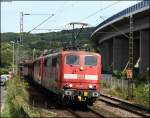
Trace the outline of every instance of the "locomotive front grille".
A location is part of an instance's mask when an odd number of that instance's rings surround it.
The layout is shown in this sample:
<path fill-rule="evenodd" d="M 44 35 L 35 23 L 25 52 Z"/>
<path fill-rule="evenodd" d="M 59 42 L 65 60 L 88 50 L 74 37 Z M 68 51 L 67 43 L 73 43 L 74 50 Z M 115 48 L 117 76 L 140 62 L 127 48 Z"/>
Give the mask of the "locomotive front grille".
<path fill-rule="evenodd" d="M 65 92 L 63 94 L 67 96 L 76 96 L 89 97 L 87 98 L 94 97 L 98 97 L 99 95 L 100 94 L 96 91 L 90 91 L 76 90 L 67 90 L 69 89 L 63 91 Z"/>
<path fill-rule="evenodd" d="M 82 101 L 86 101 L 91 99 L 95 99 L 95 98 L 99 97 L 99 93 L 97 91 L 91 90 L 79 90 L 69 89 L 65 89 L 64 88 L 63 93 L 64 98 L 65 96 L 71 99 L 73 99 L 81 102 Z"/>

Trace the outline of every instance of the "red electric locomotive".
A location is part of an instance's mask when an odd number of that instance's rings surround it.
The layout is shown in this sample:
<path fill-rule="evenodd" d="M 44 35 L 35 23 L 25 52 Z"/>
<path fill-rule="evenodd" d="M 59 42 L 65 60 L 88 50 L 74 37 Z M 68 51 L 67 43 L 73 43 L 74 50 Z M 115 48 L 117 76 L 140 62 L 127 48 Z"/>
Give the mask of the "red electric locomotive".
<path fill-rule="evenodd" d="M 49 55 L 42 56 L 37 59 L 29 66 L 31 71 L 33 70 L 35 71 L 28 74 L 32 76 L 34 81 L 45 88 L 52 92 L 59 98 L 61 98 L 62 102 L 67 102 L 82 101 L 88 105 L 93 105 L 93 103 L 99 95 L 100 86 L 101 72 L 101 55 L 97 53 L 79 50 L 83 45 L 78 47 L 76 40 L 84 26 L 88 25 L 84 23 L 78 23 L 74 22 L 76 23 L 70 23 L 70 25 L 73 25 L 73 29 L 75 24 L 79 25 L 83 25 L 79 32 L 75 37 L 75 33 L 76 35 L 74 28 L 73 31 L 73 37 L 74 41 L 73 42 L 70 46 L 67 44 L 67 46 L 63 46 L 63 50 L 62 50 L 58 52 L 47 54 Z M 65 49 L 69 48 L 69 50 Z"/>
<path fill-rule="evenodd" d="M 34 76 L 33 78 L 35 82 L 59 96 L 61 96 L 63 102 L 64 101 L 70 102 L 75 101 L 83 101 L 89 105 L 92 105 L 93 103 L 99 95 L 100 84 L 101 72 L 101 58 L 100 54 L 91 52 L 79 51 L 61 51 L 59 52 L 50 54 L 39 58 L 34 61 Z"/>

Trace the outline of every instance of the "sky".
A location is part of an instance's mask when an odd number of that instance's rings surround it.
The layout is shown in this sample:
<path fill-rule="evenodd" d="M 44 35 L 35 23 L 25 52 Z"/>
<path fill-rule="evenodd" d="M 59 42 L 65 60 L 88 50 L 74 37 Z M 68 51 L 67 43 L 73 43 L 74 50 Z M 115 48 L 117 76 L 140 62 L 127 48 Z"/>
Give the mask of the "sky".
<path fill-rule="evenodd" d="M 1 32 L 20 32 L 20 12 L 22 12 L 25 14 L 31 14 L 29 15 L 23 15 L 23 28 L 24 32 L 26 32 L 30 31 L 37 26 L 38 27 L 30 33 L 41 33 L 53 31 L 58 31 L 62 29 L 69 29 L 73 28 L 67 23 L 74 22 L 81 22 L 88 23 L 90 28 L 90 26 L 96 26 L 102 22 L 103 22 L 103 19 L 99 18 L 102 16 L 106 19 L 126 8 L 127 8 L 141 1 L 115 1 L 111 0 L 113 1 L 21 1 L 5 2 L 1 2 Z M 42 22 L 46 20 L 49 16 L 50 17 L 46 22 L 42 23 Z M 43 24 L 39 26 L 38 26 L 40 23 L 41 23 Z M 77 28 L 81 26 L 76 26 L 76 28 Z M 54 14 L 54 16 L 51 15 Z"/>

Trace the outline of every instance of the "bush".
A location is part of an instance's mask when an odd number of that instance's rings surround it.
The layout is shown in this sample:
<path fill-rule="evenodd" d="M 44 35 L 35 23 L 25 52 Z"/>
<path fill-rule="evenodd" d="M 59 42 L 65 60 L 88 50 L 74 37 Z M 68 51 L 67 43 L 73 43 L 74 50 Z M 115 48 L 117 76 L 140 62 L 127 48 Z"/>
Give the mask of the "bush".
<path fill-rule="evenodd" d="M 28 84 L 22 80 L 21 80 L 17 77 L 15 78 L 11 79 L 13 80 L 8 81 L 7 86 L 6 100 L 9 106 L 10 114 L 11 112 L 12 117 L 25 117 L 21 115 L 25 114 L 22 112 L 24 112 L 23 110 L 23 106 L 28 106 L 28 101 L 29 95 L 27 91 L 28 87 Z"/>
<path fill-rule="evenodd" d="M 108 74 L 112 74 L 113 72 L 113 67 L 114 66 L 110 65 L 105 69 L 102 69 L 102 73 Z"/>
<path fill-rule="evenodd" d="M 46 117 L 50 116 L 52 117 L 56 116 L 56 113 L 50 112 L 47 110 L 39 108 L 31 107 L 33 106 L 29 105 L 29 95 L 28 91 L 29 87 L 28 83 L 22 80 L 18 77 L 17 77 L 13 78 L 14 79 L 8 81 L 7 87 L 6 100 L 9 107 L 9 111 L 11 115 L 11 117 L 23 118 L 26 117 Z"/>
<path fill-rule="evenodd" d="M 135 91 L 136 99 L 137 103 L 139 103 L 143 105 L 148 107 L 150 99 L 148 98 L 150 98 L 149 94 L 150 92 L 149 87 L 150 89 L 150 85 L 146 84 L 142 84 L 138 85 L 138 86 Z"/>
<path fill-rule="evenodd" d="M 121 71 L 119 71 L 115 70 L 114 72 L 113 70 L 113 76 L 116 77 L 118 78 L 116 79 L 121 79 L 122 75 Z"/>
<path fill-rule="evenodd" d="M 0 74 L 2 75 L 3 74 L 8 74 L 8 69 L 4 68 L 1 68 Z"/>
<path fill-rule="evenodd" d="M 146 76 L 144 75 L 138 75 L 135 79 L 137 80 L 138 84 L 145 83 L 146 81 Z"/>

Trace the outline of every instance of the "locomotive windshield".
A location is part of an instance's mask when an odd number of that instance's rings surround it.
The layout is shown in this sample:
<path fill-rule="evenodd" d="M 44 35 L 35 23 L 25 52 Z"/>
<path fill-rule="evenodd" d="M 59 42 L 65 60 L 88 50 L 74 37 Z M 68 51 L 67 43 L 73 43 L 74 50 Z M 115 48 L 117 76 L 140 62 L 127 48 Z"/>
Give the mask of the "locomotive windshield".
<path fill-rule="evenodd" d="M 66 58 L 66 64 L 77 65 L 79 64 L 79 56 L 75 55 L 67 55 Z"/>
<path fill-rule="evenodd" d="M 97 57 L 95 56 L 85 56 L 85 65 L 90 66 L 96 66 L 97 64 Z"/>

